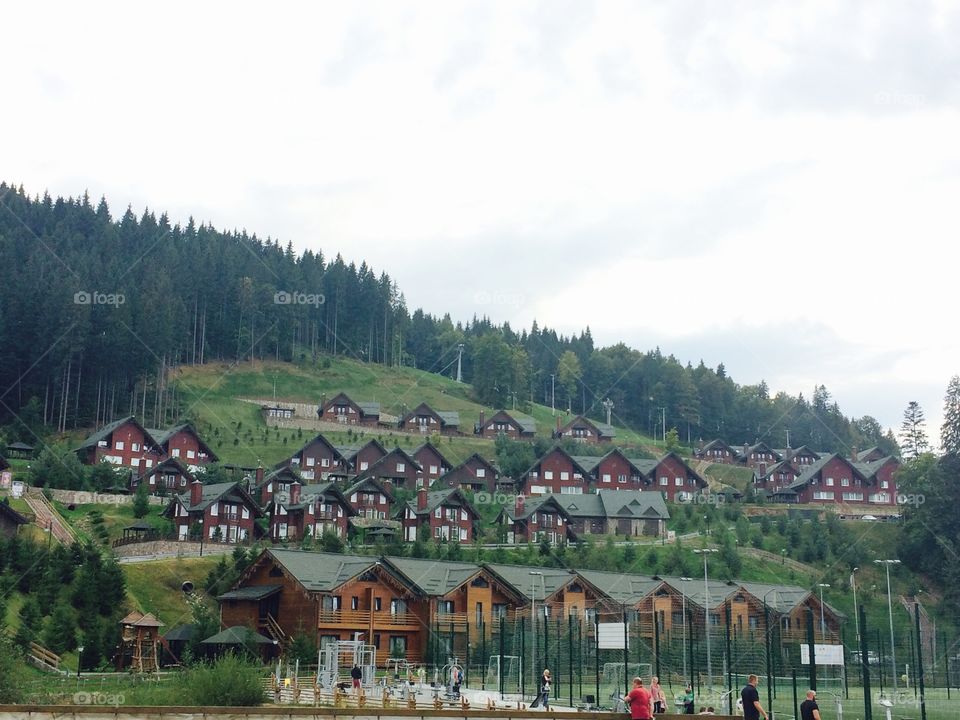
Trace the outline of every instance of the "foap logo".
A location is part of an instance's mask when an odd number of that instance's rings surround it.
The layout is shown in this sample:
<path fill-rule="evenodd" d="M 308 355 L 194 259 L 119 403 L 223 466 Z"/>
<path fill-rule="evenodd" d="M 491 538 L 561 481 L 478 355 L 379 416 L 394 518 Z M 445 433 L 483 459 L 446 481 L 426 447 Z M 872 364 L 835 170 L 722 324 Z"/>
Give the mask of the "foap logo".
<path fill-rule="evenodd" d="M 477 505 L 488 505 L 511 506 L 522 507 L 525 499 L 522 494 L 508 493 L 498 491 L 494 493 L 482 491 L 475 494 L 473 502 Z"/>
<path fill-rule="evenodd" d="M 308 305 L 319 306 L 325 304 L 325 295 L 316 293 L 307 293 L 296 291 L 292 292 L 284 291 L 279 291 L 274 294 L 274 303 L 278 305 Z"/>
<path fill-rule="evenodd" d="M 915 109 L 923 106 L 926 102 L 925 95 L 918 93 L 888 92 L 877 92 L 874 99 L 876 105 L 880 106 L 910 108 Z"/>
<path fill-rule="evenodd" d="M 520 293 L 479 291 L 474 296 L 474 301 L 477 305 L 490 306 L 502 306 L 516 308 L 523 306 L 526 302 L 525 294 Z"/>
<path fill-rule="evenodd" d="M 699 493 L 695 494 L 687 493 L 682 493 L 677 495 L 675 499 L 677 503 L 681 504 L 696 505 L 712 505 L 717 506 L 722 505 L 727 502 L 726 496 L 722 494 L 712 493 Z"/>
<path fill-rule="evenodd" d="M 99 305 L 118 306 L 125 304 L 125 296 L 121 293 L 105 293 L 98 291 L 79 291 L 74 294 L 73 299 L 75 305 Z"/>
<path fill-rule="evenodd" d="M 125 696 L 121 693 L 115 693 L 93 692 L 80 691 L 73 694 L 72 699 L 73 704 L 78 705 L 105 706 L 117 706 L 125 704 Z"/>
<path fill-rule="evenodd" d="M 901 506 L 905 505 L 918 507 L 925 503 L 925 496 L 922 494 L 905 494 L 901 493 L 896 495 L 896 503 Z"/>
<path fill-rule="evenodd" d="M 124 504 L 129 501 L 129 496 L 124 496 L 116 494 L 103 494 L 96 492 L 78 491 L 73 494 L 73 504 L 111 504 L 115 505 Z"/>

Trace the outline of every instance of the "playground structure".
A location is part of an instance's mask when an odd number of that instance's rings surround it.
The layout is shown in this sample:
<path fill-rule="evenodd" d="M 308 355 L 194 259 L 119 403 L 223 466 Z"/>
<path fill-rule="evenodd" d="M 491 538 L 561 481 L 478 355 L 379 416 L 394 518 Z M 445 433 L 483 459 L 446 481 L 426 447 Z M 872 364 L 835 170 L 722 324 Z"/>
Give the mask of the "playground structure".
<path fill-rule="evenodd" d="M 361 687 L 370 689 L 375 685 L 376 671 L 376 649 L 374 645 L 366 644 L 359 640 L 339 640 L 327 643 L 319 650 L 318 661 L 317 684 L 327 692 L 332 693 L 341 680 L 340 675 L 341 667 L 345 667 L 347 674 L 356 665 L 362 670 Z"/>
<path fill-rule="evenodd" d="M 122 670 L 128 667 L 134 673 L 149 673 L 156 672 L 159 666 L 158 645 L 164 642 L 160 636 L 159 629 L 165 625 L 151 614 L 144 614 L 134 610 L 120 621 L 122 627 L 120 645 L 116 656 L 117 670 Z"/>

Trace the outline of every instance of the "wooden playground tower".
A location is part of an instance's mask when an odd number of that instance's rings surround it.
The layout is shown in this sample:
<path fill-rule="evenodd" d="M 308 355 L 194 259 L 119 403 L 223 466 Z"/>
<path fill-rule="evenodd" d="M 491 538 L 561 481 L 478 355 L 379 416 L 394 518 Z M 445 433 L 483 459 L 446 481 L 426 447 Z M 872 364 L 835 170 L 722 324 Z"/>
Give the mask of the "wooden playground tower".
<path fill-rule="evenodd" d="M 158 645 L 162 642 L 158 630 L 165 625 L 150 613 L 144 614 L 134 610 L 120 621 L 122 627 L 121 642 L 117 660 L 117 670 L 123 670 L 126 666 L 133 672 L 141 673 L 156 672 L 159 667 Z"/>

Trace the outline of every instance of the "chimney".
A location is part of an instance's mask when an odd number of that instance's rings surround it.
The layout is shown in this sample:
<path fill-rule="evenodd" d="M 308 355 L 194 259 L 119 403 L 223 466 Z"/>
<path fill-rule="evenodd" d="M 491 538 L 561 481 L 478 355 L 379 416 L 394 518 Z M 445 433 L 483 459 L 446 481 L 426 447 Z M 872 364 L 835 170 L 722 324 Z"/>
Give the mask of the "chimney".
<path fill-rule="evenodd" d="M 785 454 L 784 459 L 788 462 L 792 462 L 794 455 L 794 450 L 790 447 L 785 448 Z"/>
<path fill-rule="evenodd" d="M 290 504 L 295 505 L 300 502 L 301 494 L 301 485 L 298 481 L 294 481 L 290 487 Z"/>
<path fill-rule="evenodd" d="M 765 478 L 767 474 L 767 466 L 766 462 L 760 462 L 758 470 L 758 477 Z"/>
<path fill-rule="evenodd" d="M 255 485 L 258 486 L 261 484 L 264 478 L 264 469 L 262 463 L 258 463 L 258 466 L 256 470 L 256 476 Z"/>
<path fill-rule="evenodd" d="M 141 456 L 138 461 L 138 469 L 137 474 L 139 479 L 142 480 L 146 473 L 146 458 Z"/>
<path fill-rule="evenodd" d="M 559 435 L 559 432 L 561 428 L 561 417 L 559 414 L 556 418 L 556 429 Z"/>
<path fill-rule="evenodd" d="M 749 459 L 748 458 L 749 446 L 746 442 L 743 445 L 742 453 L 745 460 Z"/>
<path fill-rule="evenodd" d="M 482 433 L 485 420 L 485 414 L 483 410 L 481 408 L 479 418 L 479 422 L 480 428 Z"/>
<path fill-rule="evenodd" d="M 203 486 L 199 479 L 195 479 L 190 486 L 190 502 L 191 506 L 196 506 L 201 502 L 202 496 L 202 490 Z"/>
<path fill-rule="evenodd" d="M 698 442 L 698 454 L 702 454 L 705 444 L 702 438 L 700 438 Z"/>
<path fill-rule="evenodd" d="M 417 492 L 417 511 L 425 511 L 427 507 L 427 497 L 428 499 L 427 490 L 425 487 L 421 487 Z"/>
<path fill-rule="evenodd" d="M 858 462 L 858 449 L 855 445 L 851 450 L 851 458 L 852 462 Z"/>
<path fill-rule="evenodd" d="M 523 494 L 519 493 L 516 496 L 514 513 L 515 517 L 519 516 L 523 513 L 525 500 Z"/>

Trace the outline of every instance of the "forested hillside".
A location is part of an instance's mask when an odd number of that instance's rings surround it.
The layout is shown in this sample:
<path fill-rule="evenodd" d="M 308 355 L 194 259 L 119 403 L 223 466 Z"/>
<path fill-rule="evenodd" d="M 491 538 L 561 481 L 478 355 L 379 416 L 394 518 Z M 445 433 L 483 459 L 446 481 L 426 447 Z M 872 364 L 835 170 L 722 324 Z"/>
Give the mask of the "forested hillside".
<path fill-rule="evenodd" d="M 190 220 L 185 226 L 171 225 L 166 215 L 147 211 L 138 217 L 129 209 L 115 219 L 105 200 L 29 197 L 23 190 L 0 183 L 0 259 L 8 275 L 0 290 L 0 414 L 26 440 L 46 425 L 62 430 L 93 425 L 134 411 L 155 427 L 176 420 L 179 410 L 175 387 L 166 383 L 167 369 L 183 364 L 254 359 L 318 362 L 325 355 L 346 355 L 366 362 L 409 366 L 435 372 L 454 373 L 459 344 L 463 344 L 463 378 L 473 384 L 476 400 L 492 407 L 535 400 L 549 404 L 554 392 L 557 406 L 602 418 L 602 400 L 612 399 L 617 423 L 651 434 L 662 432 L 660 413 L 684 441 L 720 437 L 737 444 L 761 438 L 775 446 L 805 444 L 826 450 L 878 444 L 895 453 L 896 445 L 873 418 L 847 419 L 822 385 L 807 398 L 772 393 L 764 382 L 739 386 L 719 367 L 685 364 L 657 349 L 644 352 L 621 344 L 597 349 L 588 328 L 570 338 L 536 325 L 520 331 L 479 318 L 456 320 L 407 308 L 402 293 L 387 273 L 314 250 L 296 254 L 291 246 L 240 231 L 224 232 Z"/>

